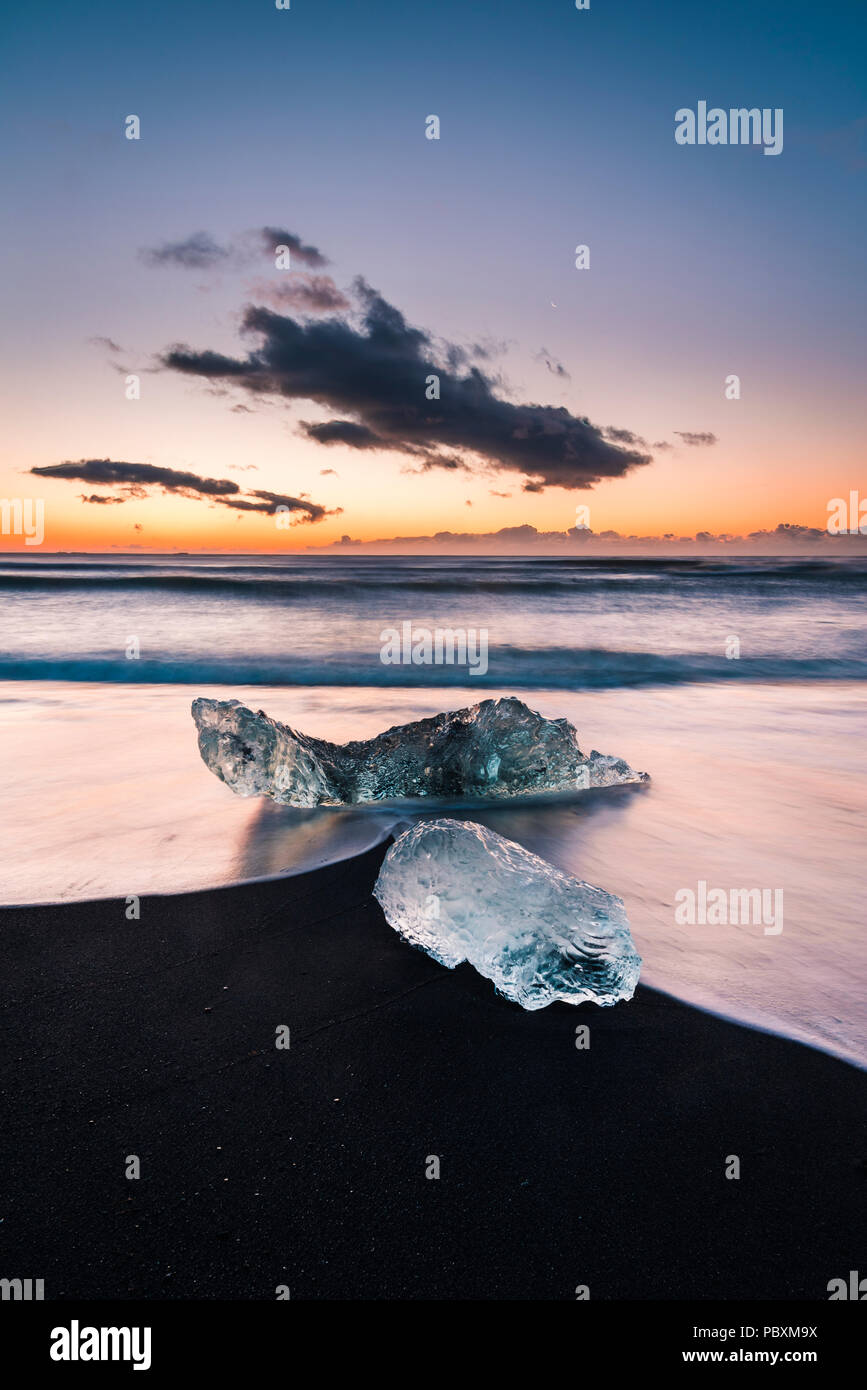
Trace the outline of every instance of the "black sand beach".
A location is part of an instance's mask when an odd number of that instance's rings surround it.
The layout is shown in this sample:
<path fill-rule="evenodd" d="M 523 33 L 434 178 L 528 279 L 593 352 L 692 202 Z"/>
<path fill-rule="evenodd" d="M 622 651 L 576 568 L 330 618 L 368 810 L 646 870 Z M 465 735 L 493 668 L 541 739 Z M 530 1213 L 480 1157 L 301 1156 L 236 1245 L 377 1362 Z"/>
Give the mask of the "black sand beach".
<path fill-rule="evenodd" d="M 0 1262 L 3 1274 L 44 1279 L 46 1299 L 141 1298 L 274 1300 L 277 1285 L 289 1285 L 292 1299 L 574 1299 L 576 1286 L 588 1285 L 591 1299 L 827 1299 L 827 1283 L 864 1263 L 865 1073 L 801 1045 L 739 1027 L 640 987 L 633 1002 L 610 1009 L 557 1005 L 531 1015 L 503 1000 L 469 966 L 450 973 L 397 938 L 370 893 L 384 848 L 298 878 L 203 893 L 142 899 L 140 921 L 127 921 L 122 899 L 0 912 L 3 1009 Z M 576 1025 L 590 1024 L 590 1050 L 575 1049 Z M 725 1179 L 727 1155 L 741 1158 L 741 1179 Z M 124 1177 L 129 1154 L 141 1159 L 141 1179 Z M 274 1046 L 279 1025 L 292 1029 L 289 1051 Z M 428 1155 L 441 1159 L 440 1180 L 424 1176 Z"/>

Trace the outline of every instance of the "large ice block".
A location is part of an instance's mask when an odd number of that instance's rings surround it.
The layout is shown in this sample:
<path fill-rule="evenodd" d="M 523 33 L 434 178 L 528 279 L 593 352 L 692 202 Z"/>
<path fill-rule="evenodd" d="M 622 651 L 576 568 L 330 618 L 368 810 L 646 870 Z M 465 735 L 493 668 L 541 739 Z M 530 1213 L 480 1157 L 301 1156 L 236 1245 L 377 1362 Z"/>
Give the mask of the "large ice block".
<path fill-rule="evenodd" d="M 233 700 L 196 699 L 192 706 L 201 757 L 214 774 L 241 796 L 268 796 L 276 802 L 301 807 L 374 802 L 390 798 L 480 798 L 503 799 L 525 794 L 573 790 L 647 780 L 647 774 L 634 771 L 623 760 L 593 751 L 588 756 L 579 749 L 576 731 L 566 719 L 547 719 L 514 697 L 485 700 L 476 705 L 393 728 L 373 738 L 339 745 L 307 736 Z"/>
<path fill-rule="evenodd" d="M 513 842 L 480 825 L 442 818 L 423 821 L 401 834 L 386 854 L 374 891 L 388 922 L 401 936 L 450 969 L 466 960 L 493 983 L 500 993 L 531 1011 L 557 1001 L 575 1004 L 588 1000 L 607 1006 L 632 997 L 642 964 L 634 946 L 622 899 L 565 873 Z"/>

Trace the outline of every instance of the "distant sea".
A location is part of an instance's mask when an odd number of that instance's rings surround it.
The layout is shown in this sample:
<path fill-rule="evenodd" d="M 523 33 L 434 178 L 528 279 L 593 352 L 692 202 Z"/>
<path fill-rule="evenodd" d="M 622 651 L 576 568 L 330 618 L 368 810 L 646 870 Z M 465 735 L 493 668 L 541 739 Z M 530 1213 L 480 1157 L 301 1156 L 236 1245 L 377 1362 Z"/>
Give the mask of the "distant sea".
<path fill-rule="evenodd" d="M 867 775 L 867 560 L 600 560 L 475 558 L 14 556 L 0 557 L 0 735 L 5 807 L 2 901 L 10 903 L 178 891 L 299 870 L 344 857 L 380 840 L 413 813 L 411 807 L 301 811 L 235 798 L 200 763 L 188 704 L 196 694 L 239 698 L 315 735 L 344 741 L 489 696 L 515 694 L 545 714 L 571 718 L 583 748 L 618 754 L 653 778 L 648 788 L 576 796 L 571 803 L 446 810 L 482 821 L 560 866 L 625 898 L 647 983 L 746 1023 L 777 1030 L 867 1066 L 867 996 L 863 873 Z M 676 894 L 703 882 L 712 888 L 783 890 L 784 931 L 768 936 L 756 925 L 678 925 Z M 452 665 L 385 665 L 380 659 L 384 631 L 403 625 L 487 632 L 487 673 Z M 135 930 L 120 909 L 119 930 Z"/>
<path fill-rule="evenodd" d="M 487 630 L 490 653 L 485 686 L 570 690 L 715 681 L 864 679 L 867 674 L 867 560 L 615 560 L 333 557 L 249 558 L 128 557 L 0 557 L 2 624 L 0 679 L 372 686 L 463 684 L 467 674 L 452 666 L 421 668 L 382 665 L 380 631 L 402 623 Z M 138 639 L 140 659 L 132 661 L 125 655 L 130 636 Z M 739 657 L 731 657 L 731 637 L 737 638 Z"/>

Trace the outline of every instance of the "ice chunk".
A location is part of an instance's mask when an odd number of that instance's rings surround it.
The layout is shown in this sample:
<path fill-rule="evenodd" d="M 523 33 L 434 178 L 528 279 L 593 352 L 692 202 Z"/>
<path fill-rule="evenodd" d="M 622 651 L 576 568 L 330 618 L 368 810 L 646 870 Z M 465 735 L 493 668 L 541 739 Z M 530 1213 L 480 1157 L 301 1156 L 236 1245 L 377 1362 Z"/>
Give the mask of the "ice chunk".
<path fill-rule="evenodd" d="M 374 891 L 388 922 L 401 936 L 450 969 L 466 960 L 493 983 L 500 993 L 531 1011 L 556 1001 L 577 1004 L 587 1000 L 607 1006 L 632 997 L 642 964 L 633 944 L 622 899 L 562 872 L 513 842 L 480 825 L 446 818 L 420 822 L 399 836 L 386 855 Z"/>
<path fill-rule="evenodd" d="M 566 719 L 548 719 L 511 697 L 485 700 L 476 705 L 393 728 L 373 738 L 339 745 L 304 735 L 234 700 L 195 699 L 192 706 L 201 756 L 208 767 L 240 796 L 268 796 L 276 802 L 301 807 L 373 802 L 389 798 L 433 797 L 503 799 L 529 793 L 562 791 L 648 780 L 646 774 L 633 771 L 623 760 L 593 752 L 588 757 L 579 748 L 575 729 Z"/>

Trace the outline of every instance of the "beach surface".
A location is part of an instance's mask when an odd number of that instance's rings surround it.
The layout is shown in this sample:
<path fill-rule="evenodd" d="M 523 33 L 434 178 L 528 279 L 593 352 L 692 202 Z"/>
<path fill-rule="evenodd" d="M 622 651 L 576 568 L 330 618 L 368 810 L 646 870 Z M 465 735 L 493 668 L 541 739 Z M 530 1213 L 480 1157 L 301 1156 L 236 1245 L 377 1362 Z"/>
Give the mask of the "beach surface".
<path fill-rule="evenodd" d="M 617 754 L 651 776 L 650 784 L 545 801 L 528 799 L 475 805 L 425 802 L 301 810 L 233 795 L 200 759 L 189 707 L 193 693 L 238 698 L 305 732 L 341 742 L 486 698 L 483 690 L 242 689 L 0 682 L 0 751 L 10 812 L 5 826 L 0 898 L 4 905 L 195 891 L 315 869 L 372 849 L 414 814 L 475 819 L 562 869 L 623 898 L 643 965 L 643 982 L 699 1007 L 809 1043 L 867 1068 L 867 997 L 863 921 L 863 828 L 867 814 L 867 693 L 859 683 L 713 685 L 569 692 L 525 692 L 532 709 L 574 722 L 582 748 Z M 702 881 L 712 888 L 757 890 L 780 899 L 779 931 L 766 934 L 762 922 L 679 922 L 675 907 L 684 888 L 696 894 Z"/>
<path fill-rule="evenodd" d="M 295 878 L 173 896 L 141 898 L 139 920 L 128 920 L 123 898 L 2 910 L 3 1123 L 0 1139 L 3 1190 L 0 1259 L 4 1273 L 44 1279 L 46 1299 L 141 1298 L 273 1300 L 284 1285 L 295 1299 L 572 1300 L 583 1285 L 592 1299 L 827 1299 L 827 1283 L 864 1264 L 865 1072 L 810 1047 L 728 1022 L 640 985 L 633 1001 L 608 1009 L 556 1005 L 531 1015 L 503 999 L 468 965 L 450 972 L 398 939 L 370 894 L 385 847 Z M 576 1048 L 577 1026 L 589 1025 L 589 1049 Z M 275 1046 L 279 1028 L 290 1029 L 289 1050 Z M 740 1159 L 740 1179 L 725 1178 L 733 1155 Z M 140 1160 L 140 1178 L 126 1177 L 132 1155 Z"/>
<path fill-rule="evenodd" d="M 648 986 L 737 1022 L 780 1033 L 867 1068 L 867 994 L 863 926 L 863 827 L 867 813 L 867 567 L 863 559 L 773 558 L 486 557 L 141 555 L 7 555 L 0 564 L 3 628 L 0 656 L 0 750 L 7 814 L 0 872 L 0 903 L 8 906 L 202 891 L 320 869 L 377 848 L 414 814 L 469 816 L 563 870 L 623 898 Z M 341 744 L 488 698 L 517 696 L 545 717 L 572 721 L 582 749 L 614 754 L 651 776 L 645 787 L 538 804 L 514 802 L 295 808 L 232 795 L 201 763 L 189 705 L 198 696 L 239 700 L 309 735 Z M 395 665 L 382 660 L 383 635 L 404 625 L 485 634 L 485 662 Z M 727 904 L 724 913 L 703 911 L 708 895 Z"/>

